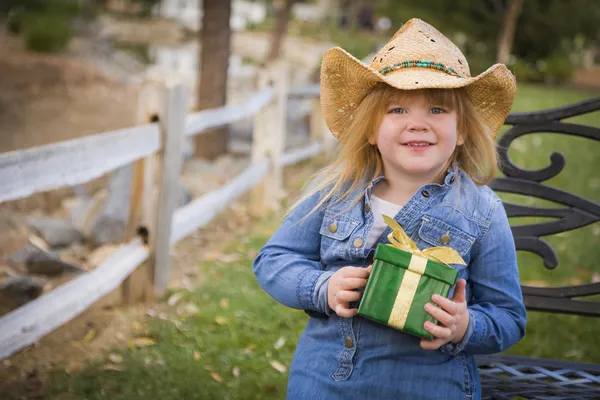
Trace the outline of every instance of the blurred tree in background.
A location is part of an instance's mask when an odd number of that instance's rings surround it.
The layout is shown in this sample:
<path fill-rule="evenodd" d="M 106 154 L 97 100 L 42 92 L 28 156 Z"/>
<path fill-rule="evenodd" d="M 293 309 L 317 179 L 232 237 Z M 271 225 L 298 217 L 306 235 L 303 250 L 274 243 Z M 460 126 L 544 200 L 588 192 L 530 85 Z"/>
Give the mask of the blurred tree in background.
<path fill-rule="evenodd" d="M 573 69 L 577 66 L 583 50 L 597 45 L 600 38 L 600 0 L 524 0 L 516 22 L 513 43 L 508 64 L 514 67 L 529 80 L 544 80 L 549 77 L 555 81 L 562 81 L 568 78 Z M 506 13 L 510 10 L 511 0 L 463 0 L 456 2 L 444 0 L 376 0 L 376 10 L 379 15 L 384 15 L 391 19 L 393 27 L 397 27 L 412 17 L 418 17 L 432 24 L 451 37 L 465 52 L 471 64 L 472 72 L 480 72 L 487 66 L 496 61 L 501 40 Z"/>

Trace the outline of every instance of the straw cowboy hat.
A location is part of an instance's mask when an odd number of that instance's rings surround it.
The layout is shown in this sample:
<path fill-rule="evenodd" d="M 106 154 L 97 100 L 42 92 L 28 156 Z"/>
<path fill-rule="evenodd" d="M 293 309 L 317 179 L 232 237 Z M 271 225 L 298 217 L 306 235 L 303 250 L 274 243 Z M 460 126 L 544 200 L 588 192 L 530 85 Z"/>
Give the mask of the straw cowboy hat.
<path fill-rule="evenodd" d="M 410 20 L 399 29 L 388 43 L 376 54 L 368 65 L 363 63 L 344 50 L 338 47 L 332 48 L 325 53 L 321 68 L 321 102 L 324 118 L 333 135 L 339 137 L 350 125 L 355 109 L 373 86 L 380 82 L 384 82 L 398 89 L 407 90 L 430 88 L 456 88 L 465 87 L 477 111 L 479 111 L 494 138 L 502 125 L 512 106 L 516 89 L 515 78 L 504 64 L 495 64 L 476 77 L 471 77 L 467 61 L 459 49 L 447 38 L 432 26 L 417 18 Z"/>

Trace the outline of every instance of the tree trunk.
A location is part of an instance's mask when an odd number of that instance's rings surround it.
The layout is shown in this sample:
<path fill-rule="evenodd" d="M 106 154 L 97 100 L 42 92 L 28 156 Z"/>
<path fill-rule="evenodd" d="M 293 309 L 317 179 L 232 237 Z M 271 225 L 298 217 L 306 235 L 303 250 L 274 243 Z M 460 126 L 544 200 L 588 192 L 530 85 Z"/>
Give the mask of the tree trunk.
<path fill-rule="evenodd" d="M 230 41 L 231 31 L 230 26 L 231 0 L 203 0 L 203 14 L 200 35 L 200 54 L 199 73 L 200 77 L 198 86 L 197 107 L 200 110 L 220 107 L 226 104 L 228 65 L 230 53 Z M 195 156 L 204 158 L 213 159 L 227 151 L 229 127 L 224 127 L 212 130 L 197 137 L 195 141 Z"/>
<path fill-rule="evenodd" d="M 291 13 L 292 8 L 296 0 L 286 0 L 284 6 L 277 11 L 277 19 L 275 28 L 273 32 L 271 44 L 269 53 L 266 60 L 268 62 L 276 59 L 279 57 L 281 48 L 285 35 L 287 28 L 288 23 L 290 19 Z"/>
<path fill-rule="evenodd" d="M 521 10 L 524 0 L 508 0 L 508 6 L 504 16 L 504 20 L 501 32 L 498 41 L 497 62 L 500 63 L 506 64 L 508 63 L 514 39 L 514 37 L 517 25 L 517 20 Z"/>

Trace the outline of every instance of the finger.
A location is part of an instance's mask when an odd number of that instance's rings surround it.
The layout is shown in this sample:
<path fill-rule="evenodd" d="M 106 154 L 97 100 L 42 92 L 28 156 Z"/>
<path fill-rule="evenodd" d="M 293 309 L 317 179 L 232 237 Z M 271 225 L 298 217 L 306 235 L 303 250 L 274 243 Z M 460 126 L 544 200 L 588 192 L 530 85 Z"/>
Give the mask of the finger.
<path fill-rule="evenodd" d="M 367 280 L 363 278 L 344 278 L 339 284 L 340 291 L 341 290 L 351 290 L 365 287 L 367 283 Z"/>
<path fill-rule="evenodd" d="M 344 270 L 343 277 L 348 278 L 361 278 L 365 279 L 369 277 L 369 272 L 366 268 L 358 267 L 344 267 Z"/>
<path fill-rule="evenodd" d="M 466 280 L 464 279 L 460 279 L 457 284 L 454 293 L 452 300 L 455 302 L 466 302 Z"/>
<path fill-rule="evenodd" d="M 336 293 L 336 297 L 338 301 L 343 302 L 349 302 L 358 301 L 362 297 L 362 293 L 354 291 L 343 290 Z"/>
<path fill-rule="evenodd" d="M 368 266 L 367 271 L 370 273 L 372 270 L 373 265 L 372 264 Z"/>
<path fill-rule="evenodd" d="M 437 339 L 443 340 L 444 342 L 448 341 L 452 334 L 452 330 L 450 328 L 437 325 L 427 320 L 424 324 L 424 328 L 430 333 Z"/>
<path fill-rule="evenodd" d="M 426 303 L 424 307 L 426 311 L 443 325 L 447 327 L 451 327 L 455 326 L 456 322 L 456 318 L 452 315 L 430 303 Z"/>
<path fill-rule="evenodd" d="M 432 296 L 432 300 L 437 304 L 450 315 L 456 315 L 458 310 L 458 305 L 453 301 L 437 294 Z"/>
<path fill-rule="evenodd" d="M 354 316 L 358 313 L 358 310 L 354 308 L 352 309 L 347 308 L 347 305 L 339 304 L 336 307 L 335 311 L 338 316 L 345 318 L 350 318 Z"/>
<path fill-rule="evenodd" d="M 439 348 L 444 343 L 442 340 L 438 339 L 433 340 L 421 339 L 420 344 L 421 348 L 425 350 L 435 350 Z"/>

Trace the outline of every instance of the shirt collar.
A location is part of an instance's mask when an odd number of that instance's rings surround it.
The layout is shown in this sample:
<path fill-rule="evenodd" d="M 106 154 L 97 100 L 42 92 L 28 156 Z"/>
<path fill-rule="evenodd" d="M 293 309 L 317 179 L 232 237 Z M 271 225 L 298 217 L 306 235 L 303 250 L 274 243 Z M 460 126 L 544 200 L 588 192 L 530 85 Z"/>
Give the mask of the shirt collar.
<path fill-rule="evenodd" d="M 453 162 L 449 167 L 446 172 L 447 172 L 443 184 L 438 186 L 445 187 L 449 187 L 453 185 L 458 177 L 459 173 L 460 173 L 460 169 L 457 163 Z M 366 191 L 369 197 L 374 186 L 381 181 L 385 179 L 385 177 L 382 173 L 374 179 L 371 182 L 367 187 Z"/>

